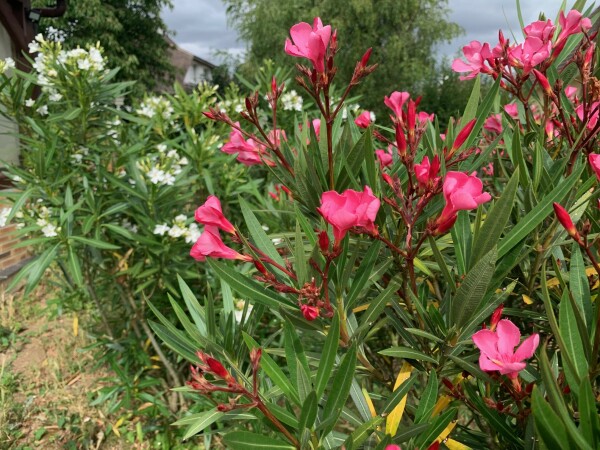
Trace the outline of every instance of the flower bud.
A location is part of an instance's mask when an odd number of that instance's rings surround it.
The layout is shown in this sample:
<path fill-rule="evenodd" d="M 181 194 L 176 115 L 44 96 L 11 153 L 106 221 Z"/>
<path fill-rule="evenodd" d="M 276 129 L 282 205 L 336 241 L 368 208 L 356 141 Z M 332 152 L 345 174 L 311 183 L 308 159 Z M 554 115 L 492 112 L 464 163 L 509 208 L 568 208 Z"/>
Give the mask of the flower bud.
<path fill-rule="evenodd" d="M 539 71 L 533 68 L 533 72 L 537 80 L 540 84 L 546 95 L 550 96 L 551 98 L 554 94 L 549 82 L 545 75 L 543 74 Z"/>
<path fill-rule="evenodd" d="M 372 52 L 372 48 L 369 48 L 364 54 L 361 59 L 360 63 L 360 67 L 364 69 L 367 65 Z"/>
<path fill-rule="evenodd" d="M 558 203 L 554 202 L 553 204 L 554 210 L 558 220 L 565 229 L 570 236 L 579 243 L 581 240 L 580 236 L 568 212 Z"/>
<path fill-rule="evenodd" d="M 210 368 L 211 371 L 216 375 L 224 379 L 230 377 L 229 373 L 221 363 L 215 359 L 210 356 L 206 358 L 206 362 Z"/>
<path fill-rule="evenodd" d="M 490 330 L 494 331 L 498 323 L 501 318 L 503 310 L 503 304 L 502 304 L 496 308 L 491 317 Z"/>
<path fill-rule="evenodd" d="M 318 238 L 319 236 L 319 247 L 322 253 L 326 253 L 329 249 L 330 242 L 329 237 L 326 231 L 325 232 L 324 230 L 319 233 Z"/>
<path fill-rule="evenodd" d="M 461 147 L 465 142 L 468 138 L 472 131 L 476 123 L 476 119 L 473 119 L 469 122 L 468 122 L 458 134 L 453 144 L 452 149 L 452 153 Z"/>

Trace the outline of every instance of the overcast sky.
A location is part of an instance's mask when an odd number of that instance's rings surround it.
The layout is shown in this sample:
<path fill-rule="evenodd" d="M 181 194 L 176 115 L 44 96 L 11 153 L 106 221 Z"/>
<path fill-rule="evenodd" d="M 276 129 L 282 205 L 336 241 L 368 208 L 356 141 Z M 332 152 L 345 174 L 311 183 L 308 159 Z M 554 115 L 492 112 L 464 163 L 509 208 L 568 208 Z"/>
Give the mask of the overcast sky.
<path fill-rule="evenodd" d="M 235 30 L 228 27 L 225 8 L 221 0 L 173 0 L 174 9 L 164 11 L 164 18 L 169 28 L 175 32 L 175 41 L 182 47 L 200 57 L 218 63 L 215 51 L 223 50 L 241 54 L 245 48 L 245 43 L 238 40 Z M 512 38 L 511 30 L 518 36 L 519 26 L 515 0 L 449 0 L 450 20 L 456 22 L 464 28 L 465 34 L 449 44 L 443 45 L 438 50 L 440 55 L 453 56 L 464 45 L 473 40 L 497 43 L 497 30 L 502 28 L 507 38 Z M 540 12 L 544 11 L 548 17 L 554 20 L 562 0 L 521 0 L 524 22 L 527 24 L 537 19 Z M 566 3 L 571 6 L 575 0 L 571 0 Z M 327 23 L 327 18 L 322 19 Z"/>

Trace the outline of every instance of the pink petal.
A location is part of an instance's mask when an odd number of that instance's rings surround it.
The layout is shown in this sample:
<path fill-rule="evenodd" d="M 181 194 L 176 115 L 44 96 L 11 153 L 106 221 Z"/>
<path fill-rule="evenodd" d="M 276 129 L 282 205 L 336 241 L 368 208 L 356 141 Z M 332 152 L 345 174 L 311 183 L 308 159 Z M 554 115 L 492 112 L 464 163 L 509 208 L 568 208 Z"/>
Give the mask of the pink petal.
<path fill-rule="evenodd" d="M 499 320 L 497 327 L 498 343 L 498 350 L 501 355 L 513 355 L 514 349 L 519 343 L 520 339 L 520 332 L 517 326 L 508 319 Z"/>
<path fill-rule="evenodd" d="M 482 353 L 494 358 L 498 356 L 497 344 L 498 342 L 498 337 L 496 333 L 488 329 L 482 329 L 474 334 L 472 337 L 474 343 L 479 349 Z"/>
<path fill-rule="evenodd" d="M 539 334 L 535 333 L 524 340 L 516 351 L 513 358 L 517 361 L 522 361 L 528 359 L 532 357 L 539 344 Z"/>
<path fill-rule="evenodd" d="M 468 210 L 472 209 L 477 208 L 478 204 L 474 199 L 472 194 L 462 191 L 451 194 L 450 196 L 452 205 L 455 211 L 462 210 Z"/>
<path fill-rule="evenodd" d="M 480 356 L 479 361 L 479 365 L 482 371 L 495 371 L 500 370 L 500 366 L 499 366 L 491 360 L 483 353 Z"/>
<path fill-rule="evenodd" d="M 284 50 L 287 54 L 292 56 L 303 57 L 304 55 L 298 48 L 297 46 L 293 45 L 289 38 L 287 39 L 286 40 Z"/>
<path fill-rule="evenodd" d="M 290 35 L 295 45 L 302 54 L 302 56 L 306 56 L 308 54 L 309 40 L 312 31 L 312 27 L 308 23 L 302 22 L 291 27 L 290 31 Z"/>

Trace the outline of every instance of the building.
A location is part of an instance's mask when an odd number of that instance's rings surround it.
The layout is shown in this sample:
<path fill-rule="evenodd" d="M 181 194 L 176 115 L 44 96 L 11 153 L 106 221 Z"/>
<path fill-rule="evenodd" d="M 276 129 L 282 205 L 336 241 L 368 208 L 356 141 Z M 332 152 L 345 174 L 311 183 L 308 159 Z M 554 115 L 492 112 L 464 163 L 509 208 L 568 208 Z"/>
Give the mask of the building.
<path fill-rule="evenodd" d="M 200 82 L 212 80 L 212 71 L 217 67 L 213 64 L 181 48 L 171 39 L 167 38 L 171 46 L 170 55 L 171 53 L 171 62 L 175 70 L 175 80 L 187 90 L 193 90 Z"/>

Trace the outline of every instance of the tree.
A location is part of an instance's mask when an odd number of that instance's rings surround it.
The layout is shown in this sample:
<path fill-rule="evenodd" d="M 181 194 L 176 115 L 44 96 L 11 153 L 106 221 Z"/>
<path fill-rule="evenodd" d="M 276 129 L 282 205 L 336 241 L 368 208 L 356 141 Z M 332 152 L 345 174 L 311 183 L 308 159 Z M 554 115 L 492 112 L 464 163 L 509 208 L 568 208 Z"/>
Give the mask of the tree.
<path fill-rule="evenodd" d="M 164 37 L 170 33 L 161 17 L 161 9 L 166 6 L 172 7 L 171 0 L 78 0 L 69 2 L 66 14 L 61 19 L 42 20 L 41 31 L 45 34 L 61 36 L 70 47 L 82 46 L 100 42 L 111 67 L 120 67 L 121 71 L 118 75 L 117 80 L 137 80 L 140 88 L 152 89 L 171 78 L 173 69 L 169 59 L 169 44 Z M 45 6 L 46 0 L 39 0 L 37 6 Z"/>
<path fill-rule="evenodd" d="M 302 21 L 311 23 L 313 18 L 318 16 L 338 30 L 340 50 L 337 59 L 340 69 L 340 76 L 349 79 L 356 62 L 367 48 L 373 47 L 371 62 L 378 62 L 379 66 L 374 75 L 368 77 L 357 92 L 364 94 L 360 105 L 372 109 L 379 109 L 384 96 L 395 90 L 409 91 L 413 94 L 419 94 L 424 85 L 424 80 L 430 79 L 435 70 L 435 47 L 438 43 L 449 41 L 463 32 L 458 25 L 447 20 L 447 0 L 295 0 L 287 2 L 276 0 L 223 0 L 227 5 L 229 18 L 239 31 L 242 38 L 250 44 L 245 70 L 252 70 L 266 58 L 271 58 L 279 65 L 289 65 L 299 62 L 283 53 L 284 43 L 291 26 Z"/>

